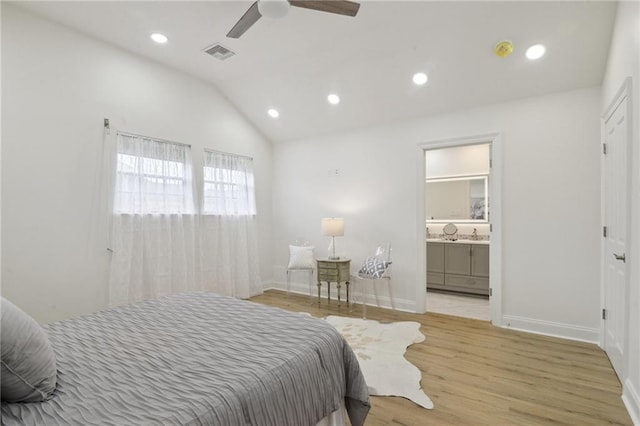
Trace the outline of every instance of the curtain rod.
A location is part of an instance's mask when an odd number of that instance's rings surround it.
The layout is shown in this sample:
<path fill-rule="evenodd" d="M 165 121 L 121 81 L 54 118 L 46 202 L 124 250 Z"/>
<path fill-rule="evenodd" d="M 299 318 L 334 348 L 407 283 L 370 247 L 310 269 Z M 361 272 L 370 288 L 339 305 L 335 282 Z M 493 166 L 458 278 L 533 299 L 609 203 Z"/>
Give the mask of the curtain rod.
<path fill-rule="evenodd" d="M 190 148 L 191 148 L 191 145 L 185 143 L 172 141 L 164 139 L 154 137 L 125 132 L 119 131 L 118 130 L 116 134 L 131 137 L 135 137 L 154 140 L 154 141 L 158 141 L 177 145 L 186 146 Z"/>
<path fill-rule="evenodd" d="M 232 153 L 216 150 L 208 148 L 204 148 L 205 151 L 208 152 L 217 153 L 221 154 L 230 155 L 238 157 L 247 158 L 245 159 L 253 160 L 253 157 L 243 155 Z"/>
<path fill-rule="evenodd" d="M 180 142 L 177 142 L 159 138 L 126 132 L 121 131 L 117 131 L 117 134 L 120 135 L 132 137 L 137 137 L 146 139 L 150 139 L 163 142 L 179 145 L 190 147 L 191 149 L 191 145 Z M 204 148 L 204 150 L 209 152 L 235 156 L 245 158 L 253 161 L 253 157 L 232 153 L 216 150 L 208 148 Z M 108 126 L 107 122 L 105 122 L 105 126 Z"/>

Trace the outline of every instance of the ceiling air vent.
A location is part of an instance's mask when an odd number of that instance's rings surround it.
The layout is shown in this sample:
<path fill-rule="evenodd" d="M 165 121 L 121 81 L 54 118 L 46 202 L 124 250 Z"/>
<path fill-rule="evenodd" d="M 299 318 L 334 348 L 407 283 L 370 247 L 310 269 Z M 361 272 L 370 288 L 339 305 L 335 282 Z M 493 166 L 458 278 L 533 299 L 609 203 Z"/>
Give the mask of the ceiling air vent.
<path fill-rule="evenodd" d="M 204 49 L 204 52 L 220 60 L 225 60 L 230 57 L 235 55 L 235 52 L 232 51 L 218 43 Z"/>

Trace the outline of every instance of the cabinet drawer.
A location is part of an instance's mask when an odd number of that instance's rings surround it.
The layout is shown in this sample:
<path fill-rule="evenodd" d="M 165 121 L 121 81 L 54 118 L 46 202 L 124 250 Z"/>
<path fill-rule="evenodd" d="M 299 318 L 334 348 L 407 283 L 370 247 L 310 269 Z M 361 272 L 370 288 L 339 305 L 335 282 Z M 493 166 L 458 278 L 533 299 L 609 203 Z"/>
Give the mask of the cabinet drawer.
<path fill-rule="evenodd" d="M 333 282 L 344 281 L 348 281 L 350 276 L 350 261 L 342 262 L 330 262 L 318 261 L 318 281 L 329 281 Z"/>
<path fill-rule="evenodd" d="M 487 290 L 488 292 L 489 286 L 489 278 L 484 278 L 468 276 L 464 276 L 447 274 L 445 277 L 445 285 L 447 286 L 468 288 L 470 289 Z"/>
<path fill-rule="evenodd" d="M 443 285 L 445 280 L 444 279 L 444 274 L 442 273 L 431 272 L 427 272 L 427 285 L 436 284 L 438 284 Z"/>
<path fill-rule="evenodd" d="M 335 279 L 337 278 L 339 274 L 337 269 L 328 269 L 320 268 L 318 271 L 318 276 L 323 279 Z"/>

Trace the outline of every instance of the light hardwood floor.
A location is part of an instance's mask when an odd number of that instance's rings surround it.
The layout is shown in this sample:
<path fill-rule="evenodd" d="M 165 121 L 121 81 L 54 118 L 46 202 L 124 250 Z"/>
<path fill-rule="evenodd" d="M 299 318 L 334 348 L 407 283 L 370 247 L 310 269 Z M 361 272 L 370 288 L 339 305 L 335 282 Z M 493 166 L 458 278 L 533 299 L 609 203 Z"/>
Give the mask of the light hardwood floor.
<path fill-rule="evenodd" d="M 633 425 L 621 399 L 621 386 L 604 352 L 595 345 L 520 332 L 494 327 L 488 322 L 431 313 L 420 315 L 368 307 L 367 318 L 382 321 L 419 321 L 422 325 L 421 330 L 427 337 L 425 342 L 410 346 L 405 357 L 422 371 L 422 387 L 435 404 L 434 410 L 426 410 L 405 399 L 397 397 L 371 397 L 372 407 L 365 425 L 445 425 L 507 425 L 522 426 L 559 424 L 570 425 Z M 307 312 L 320 318 L 328 315 L 361 316 L 361 305 L 356 305 L 351 311 L 343 304 L 339 310 L 334 300 L 329 307 L 325 298 L 319 308 L 315 298 L 271 290 L 250 300 L 298 312 Z"/>

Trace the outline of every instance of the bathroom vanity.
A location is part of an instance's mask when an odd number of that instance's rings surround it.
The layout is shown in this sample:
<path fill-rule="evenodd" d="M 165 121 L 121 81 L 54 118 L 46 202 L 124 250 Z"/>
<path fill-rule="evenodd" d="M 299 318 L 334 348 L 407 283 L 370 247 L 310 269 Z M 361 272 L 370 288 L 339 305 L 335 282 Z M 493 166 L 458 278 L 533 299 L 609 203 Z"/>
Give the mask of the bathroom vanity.
<path fill-rule="evenodd" d="M 454 241 L 439 239 L 427 239 L 427 288 L 439 290 L 489 296 L 489 240 L 458 240 Z"/>

